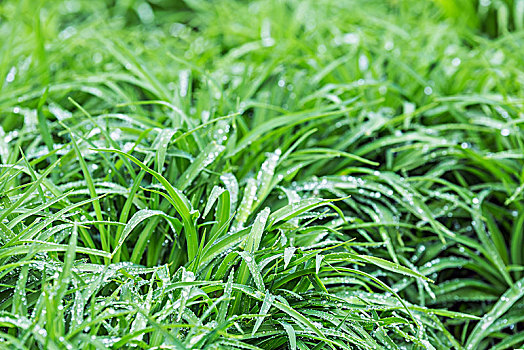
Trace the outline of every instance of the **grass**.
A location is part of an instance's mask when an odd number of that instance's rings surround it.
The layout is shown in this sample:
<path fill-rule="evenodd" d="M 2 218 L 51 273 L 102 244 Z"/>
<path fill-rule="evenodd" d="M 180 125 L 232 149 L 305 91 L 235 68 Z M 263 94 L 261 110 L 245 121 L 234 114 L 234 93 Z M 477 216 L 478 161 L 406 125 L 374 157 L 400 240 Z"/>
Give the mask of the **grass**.
<path fill-rule="evenodd" d="M 524 347 L 524 215 L 523 60 L 522 1 L 378 1 L 198 1 L 9 1 L 0 2 L 0 160 L 0 347 L 18 349 L 104 349 L 108 348 L 181 349 L 510 349 Z"/>

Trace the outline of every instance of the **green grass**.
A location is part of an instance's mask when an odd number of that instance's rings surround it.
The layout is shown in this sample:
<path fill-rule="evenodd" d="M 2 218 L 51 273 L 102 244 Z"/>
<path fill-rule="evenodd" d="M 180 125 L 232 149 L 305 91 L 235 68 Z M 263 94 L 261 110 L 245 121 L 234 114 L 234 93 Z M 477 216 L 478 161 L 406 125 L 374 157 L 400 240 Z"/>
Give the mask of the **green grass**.
<path fill-rule="evenodd" d="M 523 1 L 438 1 L 276 0 L 248 2 L 223 0 L 49 1 L 1 1 L 0 7 L 0 348 L 12 349 L 287 349 L 510 349 L 524 347 L 524 109 L 524 35 L 521 18 Z"/>

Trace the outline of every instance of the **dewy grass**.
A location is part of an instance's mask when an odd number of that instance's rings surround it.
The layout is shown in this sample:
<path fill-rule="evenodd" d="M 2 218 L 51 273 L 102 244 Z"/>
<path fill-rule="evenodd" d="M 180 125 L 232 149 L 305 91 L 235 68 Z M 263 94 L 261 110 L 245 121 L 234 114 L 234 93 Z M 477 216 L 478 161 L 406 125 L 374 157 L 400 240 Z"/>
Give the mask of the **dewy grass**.
<path fill-rule="evenodd" d="M 524 210 L 523 133 L 524 33 L 522 29 L 523 1 L 378 1 L 336 0 L 236 1 L 20 1 L 0 2 L 0 349 L 9 349 L 229 349 L 510 349 L 524 347 Z"/>

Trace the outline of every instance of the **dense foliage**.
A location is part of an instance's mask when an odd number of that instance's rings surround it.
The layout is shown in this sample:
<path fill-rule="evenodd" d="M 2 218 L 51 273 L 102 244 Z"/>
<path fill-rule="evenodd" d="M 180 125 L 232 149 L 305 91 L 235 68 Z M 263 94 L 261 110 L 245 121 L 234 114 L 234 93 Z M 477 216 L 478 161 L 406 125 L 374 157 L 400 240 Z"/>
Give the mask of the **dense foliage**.
<path fill-rule="evenodd" d="M 1 347 L 21 349 L 103 349 L 107 348 L 186 349 L 510 349 L 524 346 L 524 139 L 523 135 L 524 61 L 523 1 L 423 1 L 291 0 L 247 1 L 87 0 L 50 1 L 10 0 L 0 2 L 0 329 Z"/>

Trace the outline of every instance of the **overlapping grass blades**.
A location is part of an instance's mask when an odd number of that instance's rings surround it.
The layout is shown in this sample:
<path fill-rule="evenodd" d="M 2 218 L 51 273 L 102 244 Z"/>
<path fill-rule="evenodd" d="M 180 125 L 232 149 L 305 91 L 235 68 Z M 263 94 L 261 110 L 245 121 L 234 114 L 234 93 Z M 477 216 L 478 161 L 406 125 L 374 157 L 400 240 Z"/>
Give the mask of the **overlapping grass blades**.
<path fill-rule="evenodd" d="M 181 3 L 158 1 L 82 1 L 52 2 L 6 1 L 0 4 L 1 48 L 0 75 L 0 336 L 6 347 L 24 349 L 185 348 L 306 349 L 506 349 L 522 347 L 524 339 L 523 261 L 524 251 L 522 102 L 523 36 L 517 25 L 490 40 L 459 24 L 446 23 L 434 2 L 354 1 L 188 1 Z"/>

